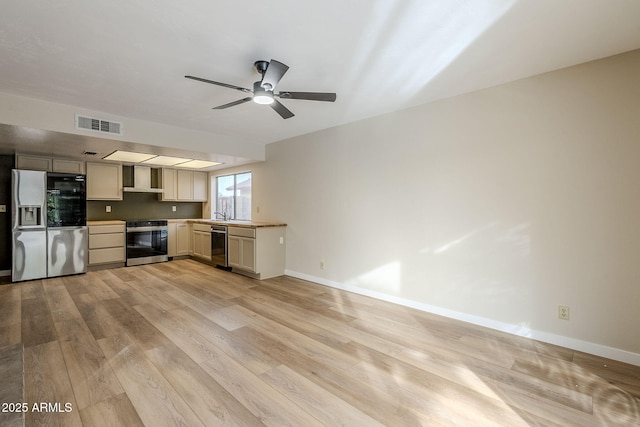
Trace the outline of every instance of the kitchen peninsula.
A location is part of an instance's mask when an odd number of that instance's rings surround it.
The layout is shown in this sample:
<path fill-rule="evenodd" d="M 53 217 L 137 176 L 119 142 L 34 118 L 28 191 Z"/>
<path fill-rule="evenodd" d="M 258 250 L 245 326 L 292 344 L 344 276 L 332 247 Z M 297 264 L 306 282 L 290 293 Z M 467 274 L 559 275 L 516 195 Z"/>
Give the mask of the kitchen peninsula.
<path fill-rule="evenodd" d="M 228 265 L 231 271 L 261 280 L 283 275 L 285 268 L 285 248 L 286 224 L 279 222 L 251 221 L 220 221 L 204 219 L 168 219 L 168 227 L 167 250 L 169 259 L 190 257 L 208 264 L 212 263 L 211 242 L 211 225 L 226 226 Z M 110 220 L 108 221 L 88 221 L 89 231 L 89 268 L 94 269 L 120 267 L 124 266 L 126 242 L 125 221 Z"/>

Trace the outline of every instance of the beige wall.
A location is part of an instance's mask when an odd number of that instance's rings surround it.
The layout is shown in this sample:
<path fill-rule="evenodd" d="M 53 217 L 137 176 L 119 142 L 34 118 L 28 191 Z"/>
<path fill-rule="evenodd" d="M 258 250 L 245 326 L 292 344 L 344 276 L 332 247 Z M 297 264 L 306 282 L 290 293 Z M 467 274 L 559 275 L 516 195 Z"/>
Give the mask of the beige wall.
<path fill-rule="evenodd" d="M 640 364 L 640 91 L 640 50 L 625 54 L 407 110 L 267 145 L 267 162 L 247 168 L 254 171 L 254 218 L 287 221 L 287 273 L 560 344 Z M 557 305 L 570 306 L 571 321 L 560 321 L 557 315 Z"/>
<path fill-rule="evenodd" d="M 0 92 L 0 119 L 1 123 L 72 134 L 84 135 L 106 139 L 145 144 L 161 147 L 176 147 L 176 142 L 180 143 L 179 149 L 216 153 L 221 156 L 221 161 L 239 161 L 235 157 L 245 160 L 261 160 L 265 158 L 264 146 L 224 135 L 205 132 L 153 122 L 119 116 L 103 112 L 93 111 L 74 106 L 49 102 Z M 117 121 L 123 123 L 123 136 L 109 134 L 105 135 L 75 128 L 75 114 L 80 114 L 107 120 Z"/>

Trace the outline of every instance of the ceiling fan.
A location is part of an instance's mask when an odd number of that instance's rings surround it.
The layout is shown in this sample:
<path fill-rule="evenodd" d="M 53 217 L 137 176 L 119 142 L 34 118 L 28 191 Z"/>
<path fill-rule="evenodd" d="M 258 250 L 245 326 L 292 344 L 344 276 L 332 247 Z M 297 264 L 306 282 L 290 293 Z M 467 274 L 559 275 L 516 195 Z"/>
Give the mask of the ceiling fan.
<path fill-rule="evenodd" d="M 255 68 L 262 76 L 261 81 L 256 81 L 253 85 L 253 90 L 189 75 L 185 76 L 186 78 L 229 88 L 234 89 L 250 94 L 248 97 L 229 103 L 212 108 L 215 109 L 224 109 L 251 101 L 256 103 L 269 105 L 284 119 L 292 118 L 294 114 L 275 98 L 286 99 L 294 99 L 318 101 L 333 102 L 336 100 L 336 93 L 312 92 L 296 92 L 284 91 L 276 93 L 274 91 L 275 87 L 290 67 L 273 59 L 270 61 L 259 60 L 254 63 Z"/>

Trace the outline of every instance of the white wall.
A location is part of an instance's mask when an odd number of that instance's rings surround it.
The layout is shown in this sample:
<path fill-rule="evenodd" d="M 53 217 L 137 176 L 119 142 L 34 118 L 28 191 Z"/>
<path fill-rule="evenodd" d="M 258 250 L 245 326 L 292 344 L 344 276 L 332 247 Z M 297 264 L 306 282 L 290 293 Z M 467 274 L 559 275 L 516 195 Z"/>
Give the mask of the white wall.
<path fill-rule="evenodd" d="M 287 269 L 290 274 L 346 288 L 582 350 L 640 364 L 640 80 L 640 51 L 633 52 L 399 112 L 268 145 L 266 163 L 254 165 L 254 218 L 287 221 Z M 558 304 L 571 307 L 571 321 L 560 321 L 557 315 Z M 261 214 L 255 214 L 255 205 L 261 205 Z"/>

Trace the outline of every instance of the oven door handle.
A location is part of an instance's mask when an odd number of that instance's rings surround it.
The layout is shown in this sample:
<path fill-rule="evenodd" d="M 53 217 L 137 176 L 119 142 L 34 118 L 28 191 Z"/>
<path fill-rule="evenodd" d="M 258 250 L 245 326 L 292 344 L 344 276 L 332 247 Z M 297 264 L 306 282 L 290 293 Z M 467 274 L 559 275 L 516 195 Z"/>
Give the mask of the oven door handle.
<path fill-rule="evenodd" d="M 138 232 L 157 231 L 167 231 L 169 227 L 163 226 L 150 226 L 148 227 L 128 227 L 126 228 L 126 232 Z"/>

